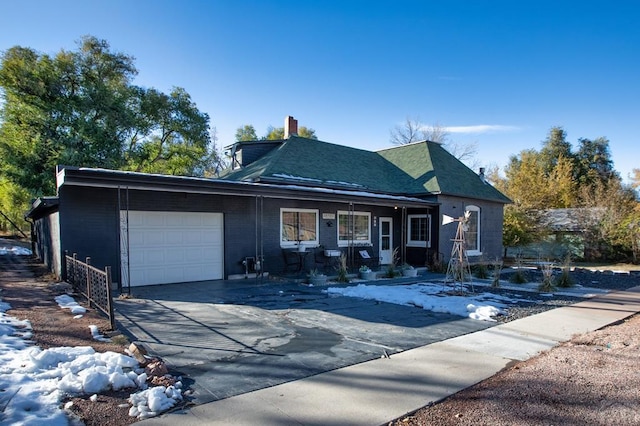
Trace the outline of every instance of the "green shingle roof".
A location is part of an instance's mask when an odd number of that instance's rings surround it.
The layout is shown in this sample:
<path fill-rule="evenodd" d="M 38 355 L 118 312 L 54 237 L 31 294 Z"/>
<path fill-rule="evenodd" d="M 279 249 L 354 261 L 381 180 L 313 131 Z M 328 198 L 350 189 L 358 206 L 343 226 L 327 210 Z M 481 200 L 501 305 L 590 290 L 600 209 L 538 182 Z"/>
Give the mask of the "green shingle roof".
<path fill-rule="evenodd" d="M 485 182 L 473 171 L 466 166 L 450 153 L 443 148 L 441 144 L 428 141 L 424 141 L 377 151 L 380 155 L 411 176 L 426 192 L 489 200 L 507 203 L 511 202 L 506 196 L 489 184 Z"/>
<path fill-rule="evenodd" d="M 491 186 L 482 182 L 480 178 L 439 145 L 431 142 L 422 142 L 375 152 L 295 136 L 285 140 L 277 147 L 257 160 L 241 169 L 229 172 L 223 179 L 234 180 L 304 185 L 376 192 L 397 195 L 422 196 L 441 193 L 506 202 L 510 201 Z"/>

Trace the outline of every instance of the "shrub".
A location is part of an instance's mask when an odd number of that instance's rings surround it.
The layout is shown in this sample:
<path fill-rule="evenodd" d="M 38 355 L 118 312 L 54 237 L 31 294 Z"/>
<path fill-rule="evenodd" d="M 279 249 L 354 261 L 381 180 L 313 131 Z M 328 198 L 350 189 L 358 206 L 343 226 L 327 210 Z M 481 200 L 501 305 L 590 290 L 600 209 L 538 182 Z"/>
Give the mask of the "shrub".
<path fill-rule="evenodd" d="M 340 282 L 349 282 L 349 280 L 347 274 L 348 270 L 347 269 L 347 258 L 345 254 L 342 254 L 340 257 L 338 266 L 336 267 L 337 273 L 337 281 Z"/>
<path fill-rule="evenodd" d="M 445 266 L 441 256 L 437 253 L 434 253 L 432 257 L 432 261 L 429 270 L 434 273 L 446 273 L 446 266 Z"/>
<path fill-rule="evenodd" d="M 386 272 L 385 277 L 388 278 L 393 278 L 397 276 L 398 274 L 398 273 L 395 268 L 394 265 L 389 265 Z"/>
<path fill-rule="evenodd" d="M 522 269 L 516 269 L 516 270 L 509 278 L 509 282 L 517 284 L 521 284 L 529 282 L 528 276 L 526 272 Z"/>
<path fill-rule="evenodd" d="M 493 269 L 492 282 L 491 286 L 494 287 L 500 287 L 500 276 L 503 264 L 500 260 L 496 259 L 493 263 Z"/>
<path fill-rule="evenodd" d="M 485 279 L 489 278 L 488 267 L 484 264 L 477 264 L 472 267 L 472 271 L 474 276 L 479 279 Z"/>
<path fill-rule="evenodd" d="M 555 288 L 553 281 L 553 264 L 546 264 L 542 267 L 542 271 L 543 277 L 542 282 L 538 288 L 540 292 L 552 292 Z"/>
<path fill-rule="evenodd" d="M 565 259 L 562 267 L 560 276 L 556 280 L 556 286 L 564 288 L 572 287 L 574 283 L 572 278 L 570 275 L 570 264 L 571 258 L 569 254 L 568 254 Z"/>

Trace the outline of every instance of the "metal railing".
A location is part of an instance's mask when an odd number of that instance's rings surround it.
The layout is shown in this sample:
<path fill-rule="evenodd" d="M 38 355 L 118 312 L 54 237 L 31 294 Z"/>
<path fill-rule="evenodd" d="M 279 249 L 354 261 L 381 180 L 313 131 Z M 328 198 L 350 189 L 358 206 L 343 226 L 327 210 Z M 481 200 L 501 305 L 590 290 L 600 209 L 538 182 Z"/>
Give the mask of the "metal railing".
<path fill-rule="evenodd" d="M 84 263 L 77 259 L 77 253 L 70 256 L 65 251 L 66 281 L 72 285 L 73 289 L 87 298 L 90 307 L 92 306 L 104 313 L 109 319 L 112 330 L 115 330 L 115 318 L 113 308 L 113 303 L 111 285 L 111 269 L 108 265 L 103 271 L 91 265 L 91 258 L 87 257 Z"/>

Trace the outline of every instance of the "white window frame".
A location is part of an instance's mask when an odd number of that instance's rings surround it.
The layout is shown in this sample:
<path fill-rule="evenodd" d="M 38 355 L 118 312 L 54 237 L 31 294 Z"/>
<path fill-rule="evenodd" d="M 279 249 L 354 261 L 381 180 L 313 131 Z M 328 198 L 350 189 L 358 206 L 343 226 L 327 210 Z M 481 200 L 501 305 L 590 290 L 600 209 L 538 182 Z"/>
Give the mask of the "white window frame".
<path fill-rule="evenodd" d="M 407 217 L 407 247 L 414 247 L 431 248 L 431 214 L 408 214 Z M 421 218 L 427 218 L 427 241 L 415 240 L 411 240 L 412 230 L 411 219 L 419 219 Z"/>
<path fill-rule="evenodd" d="M 298 241 L 296 240 L 291 241 L 287 240 L 283 240 L 283 213 L 287 212 L 288 213 L 315 213 L 315 240 L 310 240 L 300 241 L 300 245 L 310 248 L 319 246 L 319 210 L 317 209 L 284 208 L 280 208 L 280 216 L 279 220 L 280 224 L 280 232 L 279 236 L 281 248 L 293 248 L 298 247 Z"/>
<path fill-rule="evenodd" d="M 465 207 L 465 211 L 476 212 L 477 214 L 477 222 L 476 224 L 477 228 L 476 249 L 471 249 L 467 248 L 467 255 L 474 256 L 478 256 L 482 255 L 481 248 L 481 210 L 479 206 L 473 205 L 469 205 Z M 466 241 L 466 235 L 465 238 Z"/>
<path fill-rule="evenodd" d="M 346 211 L 337 211 L 337 222 L 336 229 L 337 235 L 338 247 L 348 247 L 350 242 L 351 243 L 356 246 L 371 246 L 372 236 L 372 231 L 371 212 L 356 211 L 352 212 Z M 340 240 L 340 216 L 349 216 L 350 214 L 354 216 L 366 216 L 368 219 L 368 240 Z"/>

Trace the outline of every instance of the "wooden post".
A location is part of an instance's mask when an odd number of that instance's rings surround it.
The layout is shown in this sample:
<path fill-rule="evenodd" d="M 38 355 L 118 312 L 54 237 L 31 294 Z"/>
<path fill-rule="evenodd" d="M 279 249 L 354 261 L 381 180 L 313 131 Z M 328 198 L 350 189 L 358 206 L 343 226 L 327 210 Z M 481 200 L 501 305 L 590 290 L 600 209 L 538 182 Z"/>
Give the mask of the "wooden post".
<path fill-rule="evenodd" d="M 92 307 L 92 295 L 91 286 L 92 286 L 90 270 L 89 266 L 91 265 L 91 259 L 90 257 L 86 257 L 86 267 L 85 265 L 86 273 L 87 298 L 89 303 L 89 307 Z"/>
<path fill-rule="evenodd" d="M 64 253 L 64 262 L 62 263 L 63 267 L 62 272 L 61 270 L 63 280 L 66 281 L 68 281 L 68 260 L 69 254 L 68 250 L 65 250 Z"/>
<path fill-rule="evenodd" d="M 78 263 L 77 257 L 77 253 L 74 253 L 73 256 L 73 266 L 72 283 L 72 287 L 76 288 L 75 287 L 77 283 L 77 261 Z"/>
<path fill-rule="evenodd" d="M 107 309 L 111 327 L 112 332 L 116 329 L 114 312 L 112 300 L 112 296 L 111 281 L 112 280 L 111 273 L 111 266 L 105 267 L 107 294 L 107 301 L 108 305 Z"/>

